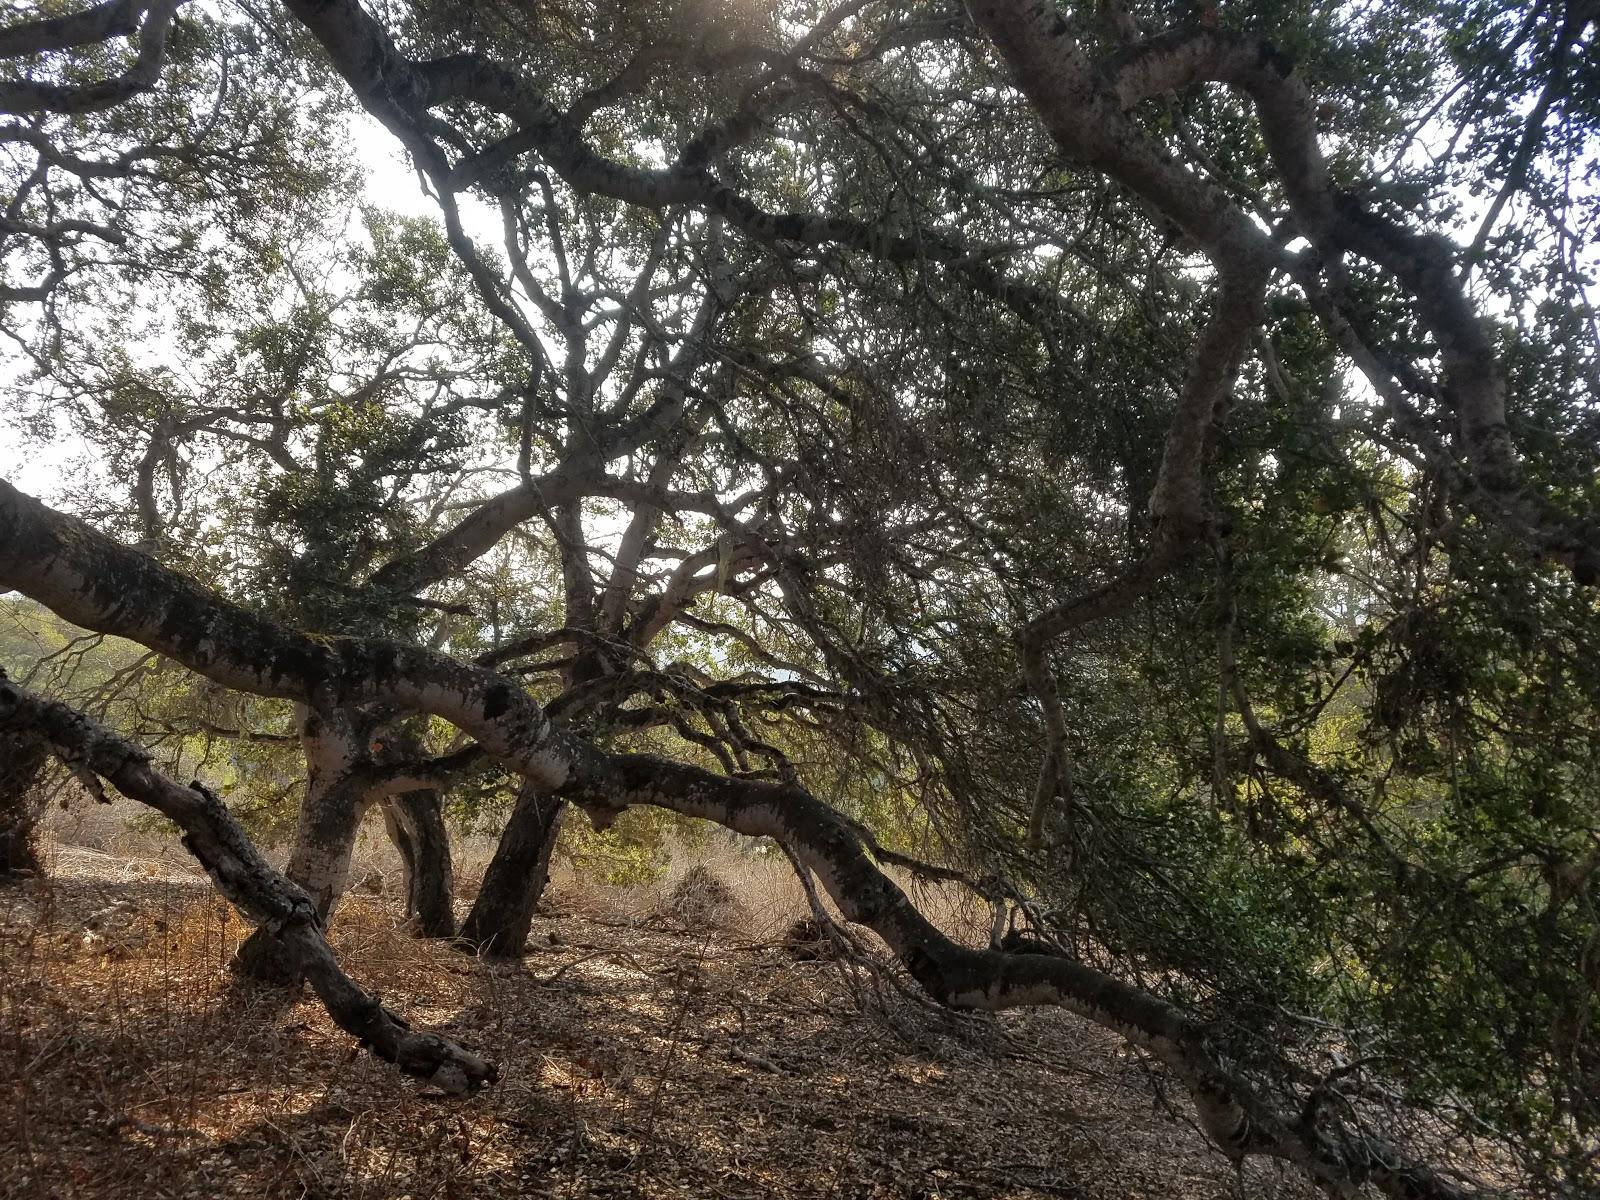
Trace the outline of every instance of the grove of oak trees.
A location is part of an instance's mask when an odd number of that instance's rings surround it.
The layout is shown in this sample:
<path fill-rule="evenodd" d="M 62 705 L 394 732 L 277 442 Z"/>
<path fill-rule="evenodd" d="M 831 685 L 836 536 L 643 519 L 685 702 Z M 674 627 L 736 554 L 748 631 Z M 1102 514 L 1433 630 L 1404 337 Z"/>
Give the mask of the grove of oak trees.
<path fill-rule="evenodd" d="M 44 504 L 0 479 L 0 584 L 69 624 L 143 648 L 94 709 L 46 659 L 0 680 L 1 803 L 19 805 L 42 752 L 171 818 L 225 896 L 258 926 L 234 964 L 243 974 L 309 982 L 342 1026 L 400 1068 L 460 1092 L 494 1082 L 492 1062 L 402 1021 L 345 974 L 325 943 L 364 814 L 377 806 L 402 855 L 415 932 L 488 954 L 520 954 L 563 818 L 626 830 L 645 808 L 772 839 L 936 1001 L 965 1010 L 1058 1004 L 1141 1049 L 1224 1155 L 1287 1160 L 1333 1195 L 1451 1196 L 1592 1188 L 1600 1154 L 1600 332 L 1591 300 L 1600 91 L 1594 2 L 1228 0 L 1217 6 L 1090 0 L 477 0 L 454 2 L 111 0 L 0 8 L 0 311 L 8 440 L 63 444 L 78 461 Z M 509 815 L 483 885 L 457 928 L 445 810 L 467 798 Z M 962 946 L 923 917 L 897 879 L 961 881 L 994 907 L 994 943 Z M 429 215 L 402 215 L 365 180 L 352 138 L 402 157 Z M 261 858 L 238 813 L 276 803 L 296 821 L 285 874 Z M 177 770 L 227 776 L 230 804 Z"/>

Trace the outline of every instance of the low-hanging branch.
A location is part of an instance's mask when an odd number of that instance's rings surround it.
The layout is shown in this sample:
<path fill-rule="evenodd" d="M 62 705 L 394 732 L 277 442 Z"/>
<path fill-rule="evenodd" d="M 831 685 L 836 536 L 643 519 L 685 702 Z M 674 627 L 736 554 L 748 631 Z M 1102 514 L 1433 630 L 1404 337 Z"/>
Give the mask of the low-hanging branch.
<path fill-rule="evenodd" d="M 385 1060 L 453 1094 L 465 1094 L 499 1078 L 496 1064 L 438 1035 L 414 1030 L 344 973 L 329 946 L 314 901 L 269 865 L 218 797 L 197 782 L 185 788 L 153 767 L 147 752 L 65 705 L 43 699 L 12 683 L 0 669 L 0 732 L 38 738 L 75 771 L 107 780 L 121 793 L 164 814 L 183 830 L 183 843 L 203 866 L 221 894 L 250 922 L 271 932 L 318 995 L 337 1024 Z"/>
<path fill-rule="evenodd" d="M 1069 958 L 974 950 L 952 941 L 927 919 L 882 869 L 855 824 L 799 786 L 730 778 L 656 756 L 606 753 L 553 724 L 527 694 L 502 676 L 429 651 L 374 639 L 323 638 L 284 629 L 0 482 L 0 587 L 15 588 L 84 628 L 132 638 L 221 683 L 322 707 L 375 701 L 444 717 L 473 736 L 501 765 L 584 809 L 601 825 L 632 805 L 646 804 L 713 821 L 749 836 L 772 838 L 791 846 L 848 918 L 875 930 L 929 995 L 952 1008 L 995 1010 L 1032 1005 L 1056 1005 L 1102 1025 L 1158 1058 L 1191 1095 L 1201 1127 L 1230 1158 L 1265 1155 L 1295 1163 L 1334 1194 L 1353 1195 L 1369 1182 L 1395 1197 L 1456 1197 L 1465 1194 L 1445 1178 L 1337 1118 L 1286 1111 L 1217 1054 L 1204 1027 L 1164 999 Z M 88 739 L 103 754 L 86 765 L 197 829 L 193 843 L 229 856 L 214 874 L 223 890 L 261 877 L 214 801 L 204 804 L 197 791 L 163 788 L 141 757 L 122 742 Z M 414 1053 L 358 990 L 350 997 L 316 954 L 321 932 L 313 918 L 295 919 L 296 899 L 276 903 L 259 885 L 238 895 L 287 928 L 350 1020 L 367 1011 L 354 1032 L 370 1041 L 383 1036 L 403 1067 Z"/>

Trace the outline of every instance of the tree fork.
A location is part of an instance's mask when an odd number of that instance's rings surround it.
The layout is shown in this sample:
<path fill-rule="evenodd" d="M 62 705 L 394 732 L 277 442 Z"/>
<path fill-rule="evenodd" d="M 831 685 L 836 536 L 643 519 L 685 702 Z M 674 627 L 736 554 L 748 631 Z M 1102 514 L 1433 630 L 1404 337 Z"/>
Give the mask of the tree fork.
<path fill-rule="evenodd" d="M 1565 513 L 1528 485 L 1506 418 L 1506 367 L 1455 268 L 1458 248 L 1443 236 L 1414 233 L 1335 186 L 1319 144 L 1312 95 L 1289 58 L 1264 38 L 1197 26 L 1169 31 L 1123 51 L 1110 65 L 1108 80 L 1121 108 L 1129 109 L 1146 98 L 1206 81 L 1222 82 L 1246 95 L 1255 106 L 1261 132 L 1302 231 L 1317 248 L 1335 285 L 1344 279 L 1340 259 L 1351 251 L 1383 269 L 1413 298 L 1423 322 L 1435 335 L 1448 384 L 1443 395 L 1458 420 L 1460 446 L 1472 471 L 1473 507 L 1567 569 L 1581 586 L 1600 585 L 1600 521 L 1591 509 Z M 1008 52 L 1024 86 L 1040 92 L 1048 68 Z M 1595 14 L 1573 12 L 1567 15 L 1564 38 L 1595 19 Z M 1351 356 L 1381 393 L 1384 385 L 1360 353 Z M 1333 337 L 1339 332 L 1324 314 Z"/>
<path fill-rule="evenodd" d="M 339 965 L 323 934 L 323 923 L 310 897 L 270 867 L 218 797 L 197 783 L 185 788 L 153 768 L 145 751 L 61 703 L 45 702 L 0 675 L 0 733 L 27 733 L 43 740 L 63 761 L 105 779 L 131 799 L 154 808 L 181 826 L 184 846 L 198 859 L 224 897 L 248 920 L 271 932 L 321 999 L 336 1023 L 384 1060 L 453 1094 L 467 1094 L 498 1078 L 497 1065 L 439 1035 L 415 1031 L 352 980 Z"/>
<path fill-rule="evenodd" d="M 991 1009 L 1057 1005 L 1108 1028 L 1161 1060 L 1191 1094 L 1202 1128 L 1234 1160 L 1259 1153 L 1294 1163 L 1335 1194 L 1354 1195 L 1368 1182 L 1403 1200 L 1467 1196 L 1450 1181 L 1349 1125 L 1287 1115 L 1217 1057 L 1204 1030 L 1177 1007 L 1122 980 L 1066 958 L 968 949 L 952 941 L 923 916 L 881 868 L 853 823 L 800 787 L 719 776 L 694 766 L 650 756 L 607 753 L 551 723 L 528 694 L 505 678 L 414 647 L 361 639 L 312 639 L 230 604 L 183 577 L 0 482 L 0 586 L 15 587 L 86 629 L 129 636 L 220 682 L 267 695 L 342 694 L 443 716 L 471 735 L 505 767 L 581 806 L 602 824 L 633 804 L 647 804 L 718 822 L 739 833 L 787 842 L 848 917 L 878 933 L 922 987 L 946 1006 Z"/>
<path fill-rule="evenodd" d="M 325 925 L 347 888 L 351 861 L 359 825 L 371 798 L 365 774 L 366 754 L 360 714 L 334 709 L 321 713 L 301 710 L 301 732 L 308 772 L 305 798 L 301 805 L 286 877 L 314 899 L 319 918 Z M 271 984 L 292 985 L 298 982 L 295 962 L 269 929 L 263 926 L 254 931 L 237 950 L 231 967 L 238 974 Z"/>
<path fill-rule="evenodd" d="M 402 857 L 407 915 L 417 936 L 428 938 L 450 938 L 456 933 L 453 907 L 454 879 L 448 834 L 444 824 L 440 792 L 423 788 L 383 798 L 382 811 L 387 832 Z"/>

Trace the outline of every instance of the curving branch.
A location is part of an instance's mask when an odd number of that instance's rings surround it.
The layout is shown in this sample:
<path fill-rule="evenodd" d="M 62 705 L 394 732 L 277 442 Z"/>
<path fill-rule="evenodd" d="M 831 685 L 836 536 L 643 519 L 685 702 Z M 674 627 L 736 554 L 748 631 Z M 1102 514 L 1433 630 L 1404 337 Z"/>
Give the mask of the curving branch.
<path fill-rule="evenodd" d="M 1025 624 L 1019 639 L 1024 675 L 1042 711 L 1046 743 L 1029 819 L 1026 843 L 1030 850 L 1041 849 L 1048 810 L 1058 796 L 1068 799 L 1067 814 L 1072 813 L 1072 768 L 1066 719 L 1057 682 L 1047 660 L 1051 644 L 1063 635 L 1125 609 L 1201 546 L 1210 521 L 1204 461 L 1207 447 L 1223 411 L 1252 331 L 1258 324 L 1266 283 L 1265 273 L 1243 272 L 1224 277 L 1217 292 L 1216 309 L 1193 349 L 1178 407 L 1167 433 L 1163 456 L 1149 504 L 1153 533 L 1150 547 L 1136 565 L 1109 583 L 1046 608 Z"/>
<path fill-rule="evenodd" d="M 1314 244 L 1339 293 L 1341 256 L 1352 251 L 1383 269 L 1414 298 L 1421 319 L 1437 341 L 1447 384 L 1442 393 L 1458 421 L 1460 445 L 1472 470 L 1474 508 L 1568 569 L 1581 585 L 1600 585 L 1600 518 L 1591 512 L 1572 517 L 1529 488 L 1506 421 L 1506 370 L 1484 319 L 1477 312 L 1455 267 L 1460 250 L 1443 235 L 1415 233 L 1334 186 L 1319 144 L 1312 95 L 1290 59 L 1264 39 L 1200 26 L 1171 31 L 1123 52 L 1111 63 L 1110 78 L 1118 102 L 1124 110 L 1151 96 L 1207 81 L 1224 82 L 1252 100 L 1266 145 L 1302 232 Z M 1562 27 L 1563 45 L 1596 18 L 1594 14 L 1573 12 Z M 1528 121 L 1541 116 L 1551 94 L 1547 88 Z M 1485 219 L 1486 227 L 1504 201 L 1504 190 Z M 1476 246 L 1465 255 L 1469 268 L 1478 251 Z M 1382 378 L 1370 379 L 1382 391 Z"/>
<path fill-rule="evenodd" d="M 167 38 L 177 9 L 185 0 L 155 0 L 135 7 L 144 11 L 135 59 L 121 74 L 92 84 L 62 85 L 26 79 L 0 82 L 0 112 L 11 114 L 56 113 L 79 114 L 107 109 L 155 87 L 165 56 Z M 31 40 L 37 49 L 52 49 L 105 40 L 132 30 L 121 28 L 132 14 L 114 13 L 104 19 L 105 32 L 92 37 L 98 23 L 89 19 L 73 27 L 73 18 L 62 18 L 55 22 L 40 22 L 0 32 L 0 48 L 6 44 L 7 31 L 24 47 Z M 0 54 L 4 58 L 32 51 L 25 49 Z M 55 30 L 40 30 L 42 25 L 55 25 Z"/>
<path fill-rule="evenodd" d="M 148 753 L 67 706 L 41 699 L 10 681 L 0 672 L 0 732 L 26 734 L 42 740 L 66 763 L 110 782 L 121 793 L 164 814 L 184 830 L 183 843 L 200 862 L 220 892 L 249 921 L 272 934 L 312 986 L 339 1026 L 403 1071 L 456 1094 L 469 1093 L 499 1078 L 493 1063 L 436 1034 L 415 1031 L 345 974 L 324 937 L 322 921 L 313 900 L 269 865 L 218 797 L 196 782 L 184 788 L 151 766 Z"/>
<path fill-rule="evenodd" d="M 1295 1163 L 1336 1195 L 1353 1195 L 1369 1181 L 1396 1198 L 1457 1198 L 1468 1195 L 1436 1172 L 1406 1159 L 1392 1147 L 1348 1129 L 1324 1129 L 1278 1110 L 1210 1048 L 1206 1030 L 1165 1000 L 1066 957 L 970 949 L 953 942 L 916 909 L 904 892 L 884 874 L 852 823 L 800 787 L 718 777 L 696 768 L 646 755 L 596 756 L 557 794 L 605 817 L 633 804 L 647 804 L 714 821 L 745 835 L 770 837 L 791 847 L 799 861 L 814 873 L 847 918 L 875 930 L 921 986 L 938 1002 L 954 1008 L 996 1010 L 1033 1005 L 1058 1005 L 1115 1032 L 1159 1059 L 1189 1091 L 1201 1126 L 1220 1149 L 1235 1161 L 1260 1153 Z"/>
<path fill-rule="evenodd" d="M 1506 422 L 1504 368 L 1453 267 L 1454 248 L 1442 238 L 1418 236 L 1335 191 L 1317 139 L 1314 105 L 1291 60 L 1265 40 L 1199 26 L 1183 27 L 1126 47 L 1104 65 L 1090 61 L 1054 0 L 991 0 L 974 8 L 974 16 L 996 44 L 1063 155 L 1100 167 L 1154 204 L 1199 243 L 1222 275 L 1217 311 L 1195 348 L 1150 505 L 1156 538 L 1144 559 L 1122 577 L 1082 596 L 1055 604 L 1029 622 L 1020 639 L 1024 673 L 1043 714 L 1046 744 L 1028 825 L 1027 845 L 1039 849 L 1047 810 L 1059 794 L 1070 798 L 1072 770 L 1060 694 L 1046 657 L 1051 640 L 1128 604 L 1195 548 L 1204 525 L 1204 448 L 1250 332 L 1258 323 L 1267 272 L 1278 257 L 1268 238 L 1220 188 L 1172 162 L 1125 114 L 1143 100 L 1209 80 L 1224 82 L 1245 92 L 1255 103 L 1264 138 L 1301 226 L 1339 279 L 1338 256 L 1351 249 L 1388 270 L 1416 298 L 1421 315 L 1438 340 L 1472 476 L 1474 506 L 1568 568 L 1582 585 L 1600 583 L 1600 520 L 1572 519 L 1526 487 Z M 1373 381 L 1396 408 L 1385 378 Z"/>
<path fill-rule="evenodd" d="M 133 638 L 221 682 L 263 695 L 337 698 L 340 704 L 377 701 L 446 717 L 534 788 L 573 801 L 602 826 L 632 804 L 647 804 L 718 822 L 737 832 L 784 841 L 821 882 L 846 916 L 876 931 L 928 994 L 951 1007 L 991 1009 L 1036 1005 L 1060 1006 L 1116 1032 L 1159 1059 L 1189 1092 L 1202 1128 L 1230 1158 L 1267 1154 L 1300 1166 L 1335 1194 L 1352 1195 L 1368 1181 L 1399 1198 L 1464 1196 L 1454 1184 L 1361 1131 L 1327 1117 L 1288 1114 L 1214 1049 L 1206 1029 L 1157 996 L 1069 958 L 968 949 L 939 931 L 882 870 L 858 827 L 798 785 L 733 779 L 658 757 L 608 753 L 553 726 L 528 696 L 492 672 L 398 644 L 359 639 L 320 639 L 285 629 L 229 604 L 194 583 L 0 483 L 0 586 L 18 588 L 79 626 Z M 57 733 L 64 744 L 102 747 L 91 768 L 206 832 L 221 819 L 186 790 L 154 780 L 146 764 L 117 739 Z M 309 899 L 291 894 L 288 910 L 308 913 L 285 927 L 309 955 L 320 936 Z M 218 871 L 219 886 L 232 886 L 232 876 Z M 405 1066 L 403 1042 L 393 1048 Z M 380 1024 L 377 1036 L 395 1036 Z"/>
<path fill-rule="evenodd" d="M 138 29 L 140 17 L 152 6 L 149 0 L 107 0 L 77 12 L 23 22 L 0 29 L 0 59 L 61 50 L 108 41 L 114 38 L 126 36 Z"/>
<path fill-rule="evenodd" d="M 767 211 L 713 174 L 703 160 L 708 150 L 691 143 L 677 165 L 663 169 L 631 166 L 602 154 L 583 136 L 583 104 L 564 114 L 528 79 L 510 67 L 477 53 L 461 53 L 426 62 L 413 61 L 400 52 L 385 27 L 354 0 L 288 0 L 287 6 L 320 43 L 361 104 L 402 142 L 431 176 L 450 214 L 455 193 L 483 180 L 482 155 L 465 155 L 452 168 L 441 143 L 458 144 L 461 135 L 445 126 L 433 110 L 447 104 L 473 104 L 513 121 L 514 130 L 487 152 L 503 170 L 518 156 L 535 152 L 563 182 L 580 194 L 602 196 L 652 210 L 683 208 L 719 217 L 753 242 L 801 249 L 842 248 L 889 263 L 940 267 L 957 282 L 1012 309 L 1028 321 L 1079 324 L 1070 303 L 1056 291 L 1007 277 L 994 263 L 1014 252 L 1014 247 L 974 245 L 951 233 L 931 230 L 904 231 L 889 224 L 833 214 Z M 841 20 L 853 6 L 844 4 L 823 22 Z M 470 264 L 477 258 L 468 245 L 456 245 Z"/>
<path fill-rule="evenodd" d="M 443 654 L 380 639 L 328 638 L 286 628 L 221 599 L 197 583 L 51 509 L 0 481 L 0 586 L 20 590 L 77 624 L 141 642 L 222 685 L 263 696 L 293 700 L 319 712 L 377 703 L 441 716 L 464 729 L 489 731 L 489 738 L 478 737 L 486 752 L 504 764 L 552 787 L 565 780 L 562 755 L 548 752 L 561 738 L 536 703 L 512 682 L 491 671 L 461 664 Z"/>

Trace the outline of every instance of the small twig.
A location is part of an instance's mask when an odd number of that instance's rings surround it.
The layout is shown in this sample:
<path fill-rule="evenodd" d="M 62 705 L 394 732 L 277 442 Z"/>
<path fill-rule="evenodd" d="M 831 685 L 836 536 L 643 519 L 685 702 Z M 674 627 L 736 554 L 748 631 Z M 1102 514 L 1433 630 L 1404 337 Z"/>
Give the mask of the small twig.
<path fill-rule="evenodd" d="M 729 1058 L 736 1061 L 741 1062 L 769 1073 L 782 1075 L 791 1073 L 785 1068 L 766 1058 L 746 1052 L 735 1046 L 729 1046 L 726 1051 Z"/>
<path fill-rule="evenodd" d="M 106 1122 L 105 1131 L 109 1134 L 115 1134 L 124 1128 L 128 1128 L 146 1136 L 154 1138 L 198 1138 L 206 1136 L 198 1130 L 184 1127 L 170 1127 L 150 1124 L 124 1114 L 119 1114 Z"/>
<path fill-rule="evenodd" d="M 598 949 L 563 965 L 548 977 L 536 980 L 540 986 L 551 986 L 573 969 L 586 963 L 604 957 L 612 957 L 622 960 L 645 976 L 654 976 L 662 973 L 651 971 L 626 952 L 614 949 Z"/>

